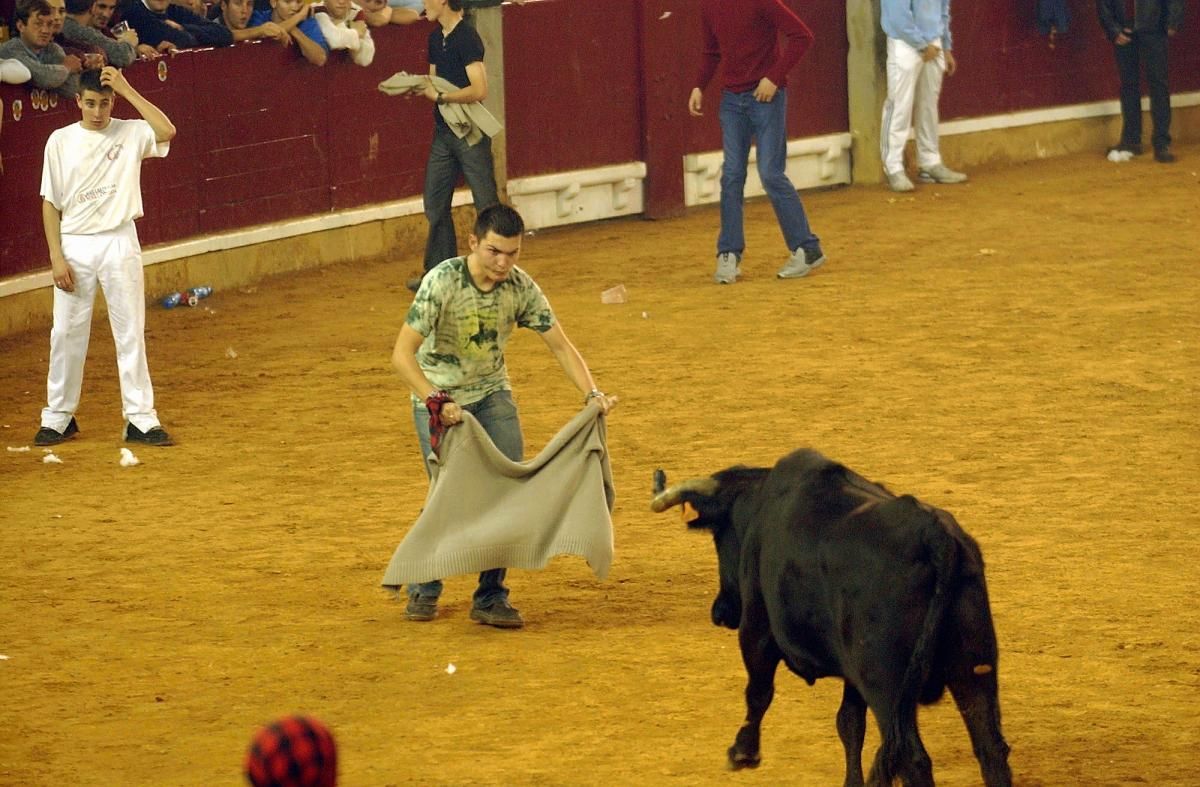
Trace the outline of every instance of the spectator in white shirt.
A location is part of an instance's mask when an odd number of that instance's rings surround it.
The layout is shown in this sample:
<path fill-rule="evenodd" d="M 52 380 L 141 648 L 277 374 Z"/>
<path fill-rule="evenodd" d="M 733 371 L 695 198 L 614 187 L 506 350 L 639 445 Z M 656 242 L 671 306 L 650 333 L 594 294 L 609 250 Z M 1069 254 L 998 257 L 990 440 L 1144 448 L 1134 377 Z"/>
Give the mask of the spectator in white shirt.
<path fill-rule="evenodd" d="M 325 0 L 325 12 L 318 12 L 314 16 L 330 49 L 344 49 L 350 52 L 353 62 L 362 66 L 369 66 L 373 60 L 375 52 L 375 44 L 370 35 L 366 21 L 355 19 L 360 9 L 349 0 Z"/>

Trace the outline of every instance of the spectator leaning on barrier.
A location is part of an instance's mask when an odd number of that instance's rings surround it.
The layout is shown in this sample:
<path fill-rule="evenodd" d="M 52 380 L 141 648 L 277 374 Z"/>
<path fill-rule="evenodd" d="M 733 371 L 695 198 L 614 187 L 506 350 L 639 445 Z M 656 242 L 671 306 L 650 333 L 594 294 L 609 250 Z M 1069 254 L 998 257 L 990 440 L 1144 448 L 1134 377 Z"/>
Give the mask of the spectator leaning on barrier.
<path fill-rule="evenodd" d="M 424 0 L 426 18 L 438 24 L 428 37 L 428 55 L 430 82 L 420 94 L 433 102 L 434 132 L 426 169 L 423 195 L 425 212 L 429 227 L 424 259 L 424 275 L 444 260 L 457 256 L 457 240 L 451 211 L 453 191 L 461 174 L 471 190 L 477 213 L 499 202 L 494 173 L 491 139 L 486 134 L 474 144 L 456 135 L 442 116 L 441 104 L 469 104 L 486 100 L 488 88 L 482 40 L 474 28 L 464 22 L 464 12 L 461 0 Z M 441 77 L 459 89 L 441 92 L 432 85 L 432 77 Z M 415 292 L 421 285 L 421 276 L 407 280 L 406 286 Z"/>
<path fill-rule="evenodd" d="M 1151 141 L 1155 152 L 1155 159 L 1161 163 L 1173 163 L 1176 157 L 1170 151 L 1171 137 L 1169 131 L 1171 119 L 1170 93 L 1168 83 L 1168 39 L 1174 36 L 1182 24 L 1184 15 L 1184 0 L 1097 0 L 1100 24 L 1113 44 L 1120 85 L 1120 102 L 1123 122 L 1120 143 L 1112 149 L 1137 155 L 1142 153 L 1141 73 L 1144 68 L 1149 89 L 1150 109 L 1153 125 Z"/>
<path fill-rule="evenodd" d="M 104 34 L 94 26 L 92 19 L 93 0 L 67 0 L 67 14 L 60 38 L 79 47 L 87 47 L 102 54 L 106 64 L 121 68 L 127 66 L 136 59 L 138 40 L 136 32 L 131 29 L 124 30 L 115 38 Z"/>
<path fill-rule="evenodd" d="M 325 12 L 315 12 L 314 16 L 330 50 L 343 49 L 349 51 L 353 62 L 361 66 L 368 66 L 372 63 L 375 53 L 375 45 L 365 21 L 355 20 L 358 10 L 350 0 L 325 0 Z"/>
<path fill-rule="evenodd" d="M 919 180 L 926 183 L 948 184 L 965 182 L 968 176 L 948 168 L 941 159 L 938 131 L 938 104 L 944 76 L 952 76 L 957 69 L 950 30 L 950 0 L 881 0 L 881 23 L 887 38 L 886 74 L 888 93 L 883 109 L 881 137 L 881 158 L 888 182 L 893 191 L 908 192 L 915 189 L 904 168 L 903 153 L 911 125 L 916 139 Z"/>
<path fill-rule="evenodd" d="M 271 0 L 270 10 L 256 9 L 251 16 L 249 25 L 260 25 L 268 21 L 274 22 L 286 31 L 305 59 L 316 66 L 323 66 L 326 61 L 329 48 L 318 23 L 312 18 L 313 6 L 305 0 Z"/>
<path fill-rule="evenodd" d="M 285 46 L 291 45 L 291 38 L 281 26 L 270 20 L 253 25 L 249 24 L 254 11 L 253 0 L 220 0 L 213 6 L 210 18 L 230 30 L 235 42 L 268 38 L 273 39 Z"/>
<path fill-rule="evenodd" d="M 95 0 L 91 6 L 90 23 L 94 29 L 109 37 L 114 37 L 109 27 L 117 6 L 117 0 Z M 139 41 L 135 45 L 135 49 L 139 58 L 150 59 L 159 57 L 161 52 L 171 48 L 170 42 L 162 42 L 159 49 Z M 137 33 L 127 23 L 124 28 L 136 39 Z"/>
<path fill-rule="evenodd" d="M 419 20 L 423 2 L 418 2 L 415 7 L 400 5 L 389 5 L 387 0 L 361 0 L 361 5 L 363 10 L 362 17 L 370 27 L 379 27 L 389 24 L 410 24 Z"/>
<path fill-rule="evenodd" d="M 33 87 L 55 91 L 64 96 L 71 97 L 77 95 L 82 62 L 77 56 L 66 55 L 63 49 L 52 40 L 54 33 L 54 12 L 45 0 L 18 0 L 13 19 L 19 35 L 0 45 L 0 60 L 11 59 L 19 61 L 31 74 L 30 83 Z"/>
<path fill-rule="evenodd" d="M 160 49 L 160 43 L 167 42 L 175 49 L 230 46 L 233 42 L 232 32 L 222 25 L 212 22 L 182 6 L 174 4 L 167 0 L 132 0 L 126 5 L 121 6 L 122 18 L 137 31 L 141 42 Z"/>

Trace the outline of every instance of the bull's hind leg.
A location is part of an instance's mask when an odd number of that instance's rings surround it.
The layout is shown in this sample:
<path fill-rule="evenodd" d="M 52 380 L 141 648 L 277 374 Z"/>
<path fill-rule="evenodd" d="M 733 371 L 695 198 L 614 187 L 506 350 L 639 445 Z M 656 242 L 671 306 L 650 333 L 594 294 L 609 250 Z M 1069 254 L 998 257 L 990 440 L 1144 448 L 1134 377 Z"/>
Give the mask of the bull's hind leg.
<path fill-rule="evenodd" d="M 948 683 L 953 697 L 968 730 L 976 758 L 979 762 L 984 784 L 988 787 L 1011 787 L 1012 781 L 1011 771 L 1007 761 L 1009 749 L 1001 730 L 997 680 L 994 664 L 982 664 L 976 666 L 971 674 L 952 677 Z"/>
<path fill-rule="evenodd" d="M 863 787 L 863 775 L 861 761 L 862 750 L 865 736 L 867 704 L 860 694 L 847 680 L 844 684 L 843 700 L 837 714 L 837 729 L 845 751 L 846 766 L 845 787 Z"/>
<path fill-rule="evenodd" d="M 729 767 L 734 770 L 757 767 L 761 761 L 760 746 L 760 733 L 761 721 L 773 699 L 775 674 L 782 655 L 769 633 L 750 631 L 748 626 L 744 625 L 739 630 L 739 638 L 743 659 L 748 675 L 748 681 L 745 693 L 747 708 L 746 720 L 738 732 L 734 743 L 727 752 Z"/>

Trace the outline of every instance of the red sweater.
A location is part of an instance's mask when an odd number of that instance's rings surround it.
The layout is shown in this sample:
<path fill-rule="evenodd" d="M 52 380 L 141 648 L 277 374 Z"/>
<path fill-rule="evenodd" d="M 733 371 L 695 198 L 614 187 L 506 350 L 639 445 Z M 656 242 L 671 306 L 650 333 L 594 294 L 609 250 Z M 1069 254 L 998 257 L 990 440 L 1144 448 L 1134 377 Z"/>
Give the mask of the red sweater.
<path fill-rule="evenodd" d="M 756 88 L 761 78 L 766 76 L 779 88 L 786 88 L 786 76 L 815 40 L 812 31 L 780 0 L 703 0 L 702 11 L 703 46 L 701 64 L 696 83 L 701 89 L 705 88 L 713 76 L 720 61 L 724 64 L 724 89 L 734 92 L 746 92 Z M 780 56 L 778 40 L 780 34 L 786 37 L 786 47 Z"/>

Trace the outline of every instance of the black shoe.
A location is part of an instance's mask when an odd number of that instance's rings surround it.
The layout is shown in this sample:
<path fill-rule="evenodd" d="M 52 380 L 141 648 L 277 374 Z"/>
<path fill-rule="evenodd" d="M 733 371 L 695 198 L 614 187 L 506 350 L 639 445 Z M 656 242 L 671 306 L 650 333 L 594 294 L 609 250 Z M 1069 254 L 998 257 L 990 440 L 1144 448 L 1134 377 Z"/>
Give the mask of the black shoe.
<path fill-rule="evenodd" d="M 406 281 L 406 287 L 414 293 L 418 291 L 423 280 L 423 275 L 421 276 L 411 278 Z"/>
<path fill-rule="evenodd" d="M 438 598 L 430 596 L 422 596 L 418 595 L 410 597 L 409 601 L 406 607 L 405 614 L 406 619 L 413 621 L 428 621 L 433 620 L 436 616 Z"/>
<path fill-rule="evenodd" d="M 41 427 L 36 434 L 34 440 L 34 445 L 39 446 L 50 446 L 59 444 L 75 437 L 79 431 L 76 420 L 73 416 L 64 431 L 60 433 L 48 427 Z"/>
<path fill-rule="evenodd" d="M 174 444 L 167 432 L 160 426 L 155 426 L 144 433 L 131 423 L 127 423 L 125 434 L 125 442 L 138 443 L 154 446 L 169 446 Z"/>
<path fill-rule="evenodd" d="M 525 623 L 520 613 L 505 600 L 495 602 L 490 606 L 485 608 L 473 607 L 470 613 L 470 618 L 481 623 L 499 628 L 521 628 Z"/>
<path fill-rule="evenodd" d="M 1139 143 L 1130 144 L 1122 143 L 1108 149 L 1108 153 L 1117 152 L 1127 152 L 1133 155 L 1142 155 L 1144 151 L 1143 146 Z"/>
<path fill-rule="evenodd" d="M 1157 162 L 1162 163 L 1174 163 L 1176 160 L 1176 156 L 1170 152 L 1168 148 L 1159 148 L 1155 150 L 1154 157 Z"/>

